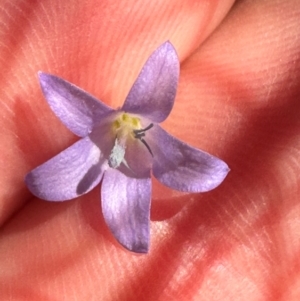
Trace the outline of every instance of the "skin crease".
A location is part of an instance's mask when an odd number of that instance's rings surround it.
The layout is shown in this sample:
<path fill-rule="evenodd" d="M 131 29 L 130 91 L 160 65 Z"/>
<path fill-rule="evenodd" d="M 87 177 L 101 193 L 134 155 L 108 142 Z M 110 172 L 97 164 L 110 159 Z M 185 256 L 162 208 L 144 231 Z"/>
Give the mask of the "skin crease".
<path fill-rule="evenodd" d="M 2 225 L 0 237 L 0 294 L 4 300 L 280 300 L 299 300 L 300 294 L 300 187 L 300 120 L 300 83 L 300 7 L 297 0 L 267 0 L 237 1 L 176 1 L 124 1 L 120 5 L 115 1 L 7 1 L 0 3 L 1 128 L 0 215 Z M 40 70 L 58 75 L 80 86 L 113 107 L 121 106 L 140 69 L 151 52 L 166 40 L 170 40 L 177 50 L 182 63 L 179 87 L 174 108 L 163 127 L 178 138 L 222 158 L 231 167 L 231 172 L 219 188 L 204 194 L 183 194 L 164 188 L 154 180 L 151 220 L 151 247 L 148 255 L 136 255 L 126 251 L 116 243 L 104 223 L 99 204 L 99 187 L 83 197 L 68 202 L 56 203 L 42 201 L 32 197 L 24 185 L 23 178 L 27 172 L 64 149 L 78 139 L 64 127 L 47 106 L 39 87 L 36 72 Z"/>

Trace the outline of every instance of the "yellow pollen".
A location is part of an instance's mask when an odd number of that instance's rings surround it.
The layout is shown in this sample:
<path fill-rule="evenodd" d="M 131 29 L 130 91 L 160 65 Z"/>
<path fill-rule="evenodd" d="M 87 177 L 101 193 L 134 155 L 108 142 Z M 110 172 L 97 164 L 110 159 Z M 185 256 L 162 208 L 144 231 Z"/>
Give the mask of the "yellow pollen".
<path fill-rule="evenodd" d="M 118 116 L 118 118 L 113 121 L 112 126 L 113 131 L 116 137 L 117 135 L 119 139 L 123 139 L 129 137 L 130 137 L 134 138 L 134 134 L 133 132 L 134 130 L 138 130 L 142 128 L 140 121 L 141 120 L 137 117 L 132 116 L 126 113 L 123 113 Z"/>

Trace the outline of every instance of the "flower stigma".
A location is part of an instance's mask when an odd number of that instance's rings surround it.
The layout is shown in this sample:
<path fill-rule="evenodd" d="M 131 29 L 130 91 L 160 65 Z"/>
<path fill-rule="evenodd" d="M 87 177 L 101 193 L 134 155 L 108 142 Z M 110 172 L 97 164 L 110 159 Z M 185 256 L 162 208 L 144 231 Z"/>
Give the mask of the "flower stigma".
<path fill-rule="evenodd" d="M 150 147 L 147 143 L 143 137 L 145 137 L 145 132 L 153 127 L 153 123 L 149 124 L 146 128 L 142 129 L 140 118 L 130 115 L 126 113 L 122 113 L 118 117 L 112 124 L 112 129 L 116 137 L 114 146 L 109 156 L 108 163 L 111 168 L 118 168 L 122 162 L 126 167 L 130 168 L 129 167 L 125 159 L 125 151 L 127 143 L 127 139 L 138 139 L 144 144 L 151 155 L 153 156 L 153 154 Z"/>

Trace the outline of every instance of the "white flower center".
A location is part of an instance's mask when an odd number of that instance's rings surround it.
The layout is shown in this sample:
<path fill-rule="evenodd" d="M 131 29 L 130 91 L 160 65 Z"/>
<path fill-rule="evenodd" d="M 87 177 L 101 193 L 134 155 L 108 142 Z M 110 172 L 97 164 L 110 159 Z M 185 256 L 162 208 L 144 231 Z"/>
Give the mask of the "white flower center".
<path fill-rule="evenodd" d="M 132 116 L 126 113 L 121 113 L 118 118 L 113 121 L 112 125 L 112 129 L 113 133 L 116 137 L 114 146 L 109 156 L 108 163 L 111 168 L 118 168 L 122 162 L 128 167 L 128 165 L 125 159 L 125 153 L 126 147 L 128 143 L 128 139 L 139 139 L 147 148 L 151 155 L 153 155 L 151 150 L 149 146 L 146 142 L 143 137 L 145 136 L 145 131 L 146 131 L 153 127 L 153 123 L 143 129 L 141 123 L 140 118 L 136 117 L 137 116 Z"/>

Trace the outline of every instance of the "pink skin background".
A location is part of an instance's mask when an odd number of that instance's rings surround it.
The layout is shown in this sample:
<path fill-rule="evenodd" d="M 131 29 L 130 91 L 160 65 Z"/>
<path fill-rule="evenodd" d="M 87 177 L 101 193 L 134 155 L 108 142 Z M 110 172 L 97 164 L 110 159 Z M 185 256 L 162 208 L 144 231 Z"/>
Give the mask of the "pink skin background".
<path fill-rule="evenodd" d="M 300 300 L 300 22 L 300 6 L 298 0 L 198 0 L 160 0 L 138 1 L 92 0 L 86 1 L 66 0 L 2 0 L 0 4 L 0 84 L 1 98 L 0 121 L 1 129 L 0 168 L 0 295 L 2 300 L 90 300 L 151 300 L 155 301 L 188 300 L 289 300 Z M 42 95 L 37 78 L 37 71 L 42 70 L 60 76 L 90 92 L 114 108 L 121 106 L 132 84 L 149 55 L 166 40 L 171 40 L 178 52 L 181 63 L 181 76 L 174 108 L 163 127 L 173 135 L 224 160 L 231 167 L 231 172 L 220 187 L 210 192 L 201 194 L 183 194 L 163 187 L 154 180 L 151 220 L 151 247 L 148 255 L 136 255 L 125 250 L 117 244 L 104 223 L 99 202 L 99 186 L 87 195 L 68 202 L 52 203 L 34 198 L 24 186 L 24 174 L 78 140 L 52 113 Z"/>

